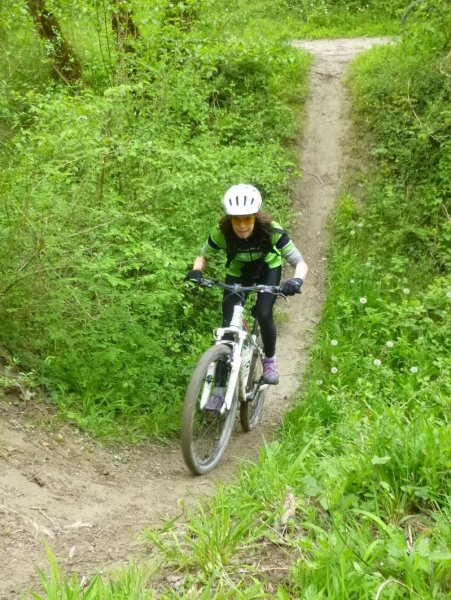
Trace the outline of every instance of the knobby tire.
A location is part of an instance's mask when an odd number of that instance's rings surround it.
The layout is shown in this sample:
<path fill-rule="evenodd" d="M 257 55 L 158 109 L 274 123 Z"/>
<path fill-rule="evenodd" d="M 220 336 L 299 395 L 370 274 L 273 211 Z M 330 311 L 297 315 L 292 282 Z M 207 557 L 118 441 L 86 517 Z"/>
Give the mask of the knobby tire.
<path fill-rule="evenodd" d="M 201 410 L 200 402 L 208 371 L 210 365 L 219 361 L 223 361 L 227 379 L 230 371 L 230 362 L 232 350 L 228 344 L 222 343 L 210 348 L 202 355 L 193 373 L 186 392 L 182 421 L 182 430 L 181 441 L 183 457 L 189 469 L 196 475 L 203 475 L 216 467 L 220 460 L 227 446 L 234 424 L 237 408 L 237 385 L 235 389 L 231 409 L 221 414 L 209 411 Z M 211 392 L 213 392 L 215 381 L 211 382 Z"/>
<path fill-rule="evenodd" d="M 263 373 L 262 355 L 255 346 L 254 349 L 254 354 L 251 360 L 251 366 L 248 377 L 246 389 L 247 394 L 252 397 L 240 403 L 240 420 L 242 428 L 245 432 L 249 432 L 257 426 L 260 420 L 267 391 L 267 385 L 261 389 Z M 260 349 L 262 346 L 262 341 L 260 335 L 257 335 L 257 345 Z"/>

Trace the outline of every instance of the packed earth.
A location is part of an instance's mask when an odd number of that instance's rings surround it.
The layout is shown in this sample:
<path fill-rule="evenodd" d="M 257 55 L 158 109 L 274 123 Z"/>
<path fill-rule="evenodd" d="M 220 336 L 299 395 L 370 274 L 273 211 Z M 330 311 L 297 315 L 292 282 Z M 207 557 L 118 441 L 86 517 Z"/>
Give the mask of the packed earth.
<path fill-rule="evenodd" d="M 178 443 L 161 444 L 149 443 L 131 447 L 101 445 L 68 425 L 44 427 L 50 409 L 24 389 L 5 390 L 0 399 L 0 600 L 12 600 L 27 591 L 39 589 L 38 569 L 48 570 L 46 544 L 51 549 L 63 574 L 74 572 L 88 579 L 93 572 L 105 573 L 121 563 L 144 558 L 150 549 L 141 532 L 181 513 L 184 507 L 214 492 L 217 482 L 231 480 L 240 462 L 256 458 L 263 439 L 270 440 L 276 433 L 292 395 L 299 385 L 322 308 L 326 285 L 327 224 L 339 192 L 347 185 L 346 174 L 351 164 L 361 165 L 353 142 L 344 77 L 347 66 L 357 53 L 388 40 L 380 37 L 292 42 L 294 46 L 305 49 L 314 55 L 310 84 L 299 148 L 299 166 L 302 176 L 293 191 L 293 218 L 289 232 L 311 268 L 301 296 L 278 302 L 277 317 L 279 323 L 278 358 L 281 382 L 268 393 L 262 424 L 247 435 L 238 426 L 223 460 L 214 472 L 202 477 L 193 477 L 184 465 Z"/>

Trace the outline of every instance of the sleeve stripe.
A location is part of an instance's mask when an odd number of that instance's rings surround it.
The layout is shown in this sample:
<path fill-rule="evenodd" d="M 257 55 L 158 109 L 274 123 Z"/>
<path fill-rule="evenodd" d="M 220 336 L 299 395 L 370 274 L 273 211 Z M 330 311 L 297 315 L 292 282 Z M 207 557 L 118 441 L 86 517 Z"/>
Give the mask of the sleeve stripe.
<path fill-rule="evenodd" d="M 213 239 L 211 235 L 208 238 L 208 242 L 207 242 L 210 247 L 216 250 L 219 250 L 220 248 L 220 247 Z"/>
<path fill-rule="evenodd" d="M 301 254 L 298 249 L 294 246 L 285 254 L 284 253 L 284 257 L 291 266 L 296 266 L 299 262 L 303 262 L 303 258 Z"/>
<path fill-rule="evenodd" d="M 275 247 L 280 250 L 290 243 L 291 241 L 289 236 L 287 232 L 285 230 L 280 236 L 276 242 Z"/>

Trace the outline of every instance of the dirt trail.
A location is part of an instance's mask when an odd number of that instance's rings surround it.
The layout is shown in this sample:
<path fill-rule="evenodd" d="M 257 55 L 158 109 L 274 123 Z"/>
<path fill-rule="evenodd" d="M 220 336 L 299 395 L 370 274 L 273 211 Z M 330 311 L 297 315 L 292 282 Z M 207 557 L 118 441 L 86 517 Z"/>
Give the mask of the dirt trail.
<path fill-rule="evenodd" d="M 335 201 L 348 157 L 346 140 L 350 130 L 345 89 L 340 81 L 348 63 L 357 53 L 386 40 L 365 38 L 348 40 L 322 40 L 311 42 L 293 42 L 295 46 L 314 53 L 310 95 L 306 108 L 306 120 L 299 149 L 299 163 L 304 176 L 295 189 L 294 219 L 291 231 L 311 269 L 302 295 L 279 307 L 280 318 L 278 352 L 282 383 L 269 394 L 262 425 L 255 431 L 245 435 L 237 429 L 224 460 L 215 472 L 201 478 L 191 476 L 183 464 L 178 445 L 166 446 L 147 444 L 138 448 L 120 447 L 105 449 L 68 426 L 57 432 L 49 432 L 33 425 L 36 420 L 36 406 L 7 395 L 0 398 L 0 600 L 11 600 L 19 597 L 21 590 L 37 587 L 36 566 L 47 569 L 43 540 L 50 544 L 62 572 L 76 572 L 81 575 L 106 571 L 114 565 L 140 556 L 145 547 L 138 534 L 144 529 L 180 512 L 180 504 L 213 493 L 218 481 L 232 480 L 240 460 L 256 458 L 263 437 L 270 439 L 301 379 L 316 324 L 320 318 L 325 288 L 325 255 L 327 244 L 326 225 Z"/>

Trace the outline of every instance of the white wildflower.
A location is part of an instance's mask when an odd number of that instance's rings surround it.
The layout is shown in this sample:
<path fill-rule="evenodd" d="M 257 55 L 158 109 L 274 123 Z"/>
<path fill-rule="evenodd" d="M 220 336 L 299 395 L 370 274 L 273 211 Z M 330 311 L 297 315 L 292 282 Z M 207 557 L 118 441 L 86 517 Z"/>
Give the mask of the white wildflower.
<path fill-rule="evenodd" d="M 404 294 L 406 295 L 410 294 L 410 289 L 408 288 L 404 288 L 403 291 Z"/>
<path fill-rule="evenodd" d="M 412 366 L 411 368 L 410 366 L 410 370 L 409 368 L 410 373 L 415 374 L 418 372 L 418 368 L 416 366 Z"/>
<path fill-rule="evenodd" d="M 338 372 L 338 368 L 336 367 L 332 367 L 331 369 L 331 373 L 334 374 L 336 374 Z"/>
<path fill-rule="evenodd" d="M 330 343 L 331 343 L 332 346 L 337 346 L 338 342 L 336 339 L 332 339 Z"/>
<path fill-rule="evenodd" d="M 394 342 L 390 340 L 389 340 L 386 342 L 386 346 L 389 348 L 393 348 L 394 344 Z"/>
<path fill-rule="evenodd" d="M 351 236 L 355 236 L 355 232 L 356 234 L 355 230 L 351 230 L 350 233 Z"/>
<path fill-rule="evenodd" d="M 365 297 L 361 297 L 360 299 L 360 303 L 362 304 L 366 304 L 367 302 L 367 298 Z"/>
<path fill-rule="evenodd" d="M 321 379 L 317 379 L 316 382 L 317 385 L 320 386 L 322 385 L 323 381 Z"/>
<path fill-rule="evenodd" d="M 380 367 L 381 365 L 382 364 L 380 359 L 375 359 L 374 358 L 373 363 L 376 367 Z"/>

